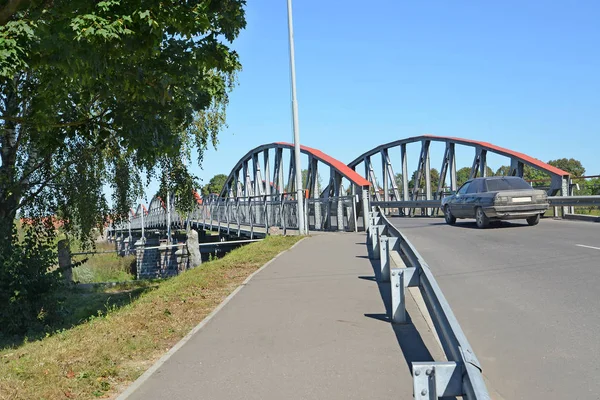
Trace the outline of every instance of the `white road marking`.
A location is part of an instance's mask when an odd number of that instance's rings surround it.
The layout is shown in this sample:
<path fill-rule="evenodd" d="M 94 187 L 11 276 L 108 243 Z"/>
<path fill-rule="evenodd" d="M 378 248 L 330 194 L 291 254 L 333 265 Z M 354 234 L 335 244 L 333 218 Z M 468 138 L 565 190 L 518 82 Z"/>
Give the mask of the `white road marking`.
<path fill-rule="evenodd" d="M 600 247 L 587 246 L 587 245 L 576 244 L 576 246 L 581 247 L 593 249 L 598 250 L 600 250 Z"/>

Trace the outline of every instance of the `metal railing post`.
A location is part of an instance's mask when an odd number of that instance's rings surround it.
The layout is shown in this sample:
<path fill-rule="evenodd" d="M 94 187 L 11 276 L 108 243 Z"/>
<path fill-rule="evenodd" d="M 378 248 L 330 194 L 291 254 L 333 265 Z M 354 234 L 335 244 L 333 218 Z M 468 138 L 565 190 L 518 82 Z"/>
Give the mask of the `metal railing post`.
<path fill-rule="evenodd" d="M 267 195 L 264 195 L 264 200 L 263 202 L 264 206 L 263 210 L 264 214 L 264 221 L 266 234 L 268 234 L 269 229 L 268 210 Z"/>
<path fill-rule="evenodd" d="M 373 259 L 380 259 L 380 238 L 383 232 L 383 226 L 375 226 L 374 232 L 373 243 Z"/>
<path fill-rule="evenodd" d="M 403 324 L 407 322 L 406 314 L 405 293 L 405 286 L 404 271 L 398 267 L 391 270 L 391 301 L 392 305 L 391 312 L 391 321 L 394 323 Z"/>
<path fill-rule="evenodd" d="M 254 228 L 253 221 L 253 207 L 254 199 L 250 197 L 249 198 L 249 211 L 248 213 L 250 221 L 250 238 L 253 239 Z"/>
<path fill-rule="evenodd" d="M 390 278 L 391 260 L 392 262 L 391 252 L 397 250 L 397 246 L 399 239 L 396 237 L 384 235 L 380 237 L 380 282 L 389 282 Z"/>
<path fill-rule="evenodd" d="M 240 203 L 240 201 L 240 197 L 236 198 L 236 216 L 238 228 L 237 231 L 238 237 L 240 236 L 241 232 L 240 212 L 239 201 Z"/>

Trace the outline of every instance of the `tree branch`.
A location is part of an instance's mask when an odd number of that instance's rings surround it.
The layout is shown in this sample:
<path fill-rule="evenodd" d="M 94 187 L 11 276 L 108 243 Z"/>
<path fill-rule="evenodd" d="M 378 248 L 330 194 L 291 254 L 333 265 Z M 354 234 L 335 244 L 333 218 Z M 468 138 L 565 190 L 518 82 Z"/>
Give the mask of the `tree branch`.
<path fill-rule="evenodd" d="M 53 128 L 75 127 L 84 125 L 102 116 L 103 115 L 98 115 L 100 116 L 95 116 L 91 117 L 78 121 L 63 123 L 58 123 L 47 125 L 48 127 Z M 27 123 L 31 122 L 24 118 L 7 116 L 0 116 L 0 120 L 16 123 L 24 125 L 29 124 Z"/>
<path fill-rule="evenodd" d="M 31 0 L 8 0 L 6 5 L 0 9 L 0 25 L 4 26 L 21 7 L 29 4 Z"/>
<path fill-rule="evenodd" d="M 74 159 L 69 162 L 62 165 L 62 168 L 40 183 L 40 187 L 34 192 L 27 195 L 22 195 L 21 200 L 14 211 L 16 211 L 31 203 L 42 191 L 53 183 L 53 180 L 57 178 L 64 170 L 64 169 L 69 167 L 78 161 Z"/>

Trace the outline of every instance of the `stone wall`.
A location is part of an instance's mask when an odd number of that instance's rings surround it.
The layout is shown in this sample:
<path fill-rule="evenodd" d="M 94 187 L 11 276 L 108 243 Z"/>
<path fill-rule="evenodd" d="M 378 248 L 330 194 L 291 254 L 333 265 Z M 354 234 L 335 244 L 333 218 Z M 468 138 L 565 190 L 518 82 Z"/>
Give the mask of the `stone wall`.
<path fill-rule="evenodd" d="M 137 279 L 143 279 L 164 278 L 174 276 L 188 269 L 188 253 L 185 245 L 176 247 L 163 245 L 157 246 L 145 246 L 144 244 L 136 246 L 136 267 Z"/>
<path fill-rule="evenodd" d="M 138 279 L 145 279 L 164 278 L 174 276 L 190 268 L 194 268 L 202 263 L 199 248 L 199 236 L 204 237 L 203 232 L 192 231 L 187 235 L 179 233 L 173 235 L 173 239 L 176 244 L 168 247 L 164 242 L 161 243 L 157 237 L 151 237 L 141 238 L 140 232 L 132 232 L 132 237 L 128 237 L 128 232 L 120 232 L 108 238 L 110 242 L 114 241 L 115 249 L 119 255 L 124 256 L 133 253 L 136 257 L 136 269 L 135 274 Z M 191 254 L 188 248 L 192 249 Z"/>

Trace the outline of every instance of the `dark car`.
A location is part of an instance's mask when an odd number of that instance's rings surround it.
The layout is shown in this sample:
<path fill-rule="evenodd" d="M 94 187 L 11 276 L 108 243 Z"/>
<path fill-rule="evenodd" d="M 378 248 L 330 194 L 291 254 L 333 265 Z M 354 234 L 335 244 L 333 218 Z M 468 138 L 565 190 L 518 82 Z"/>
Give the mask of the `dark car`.
<path fill-rule="evenodd" d="M 533 189 L 526 181 L 519 177 L 507 176 L 505 177 L 494 177 L 476 178 L 468 181 L 460 187 L 456 193 L 442 199 L 442 209 L 445 215 L 445 219 L 448 224 L 454 225 L 457 218 L 475 218 L 479 228 L 486 228 L 491 220 L 526 219 L 529 225 L 538 225 L 541 216 L 549 208 L 546 191 Z"/>

